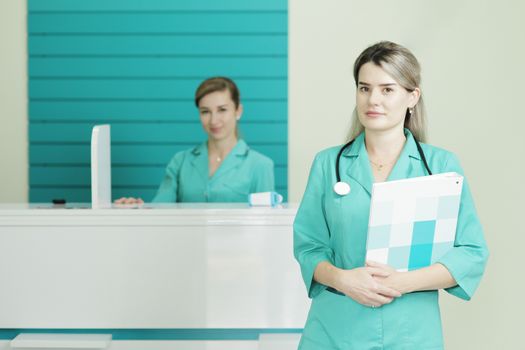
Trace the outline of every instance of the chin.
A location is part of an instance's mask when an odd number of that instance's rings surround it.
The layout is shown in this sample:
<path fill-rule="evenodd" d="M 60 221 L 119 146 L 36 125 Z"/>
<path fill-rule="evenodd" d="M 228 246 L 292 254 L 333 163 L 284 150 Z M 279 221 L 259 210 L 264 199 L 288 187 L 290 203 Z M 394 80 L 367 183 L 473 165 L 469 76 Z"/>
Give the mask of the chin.
<path fill-rule="evenodd" d="M 392 127 L 384 122 L 386 121 L 376 120 L 363 120 L 365 121 L 361 121 L 361 123 L 365 129 L 373 130 L 377 130 L 378 131 L 388 129 Z"/>
<path fill-rule="evenodd" d="M 222 136 L 221 138 L 221 135 L 217 135 L 213 134 L 209 133 L 211 134 L 208 134 L 208 138 L 213 140 L 215 141 L 219 141 L 223 139 L 224 137 Z"/>

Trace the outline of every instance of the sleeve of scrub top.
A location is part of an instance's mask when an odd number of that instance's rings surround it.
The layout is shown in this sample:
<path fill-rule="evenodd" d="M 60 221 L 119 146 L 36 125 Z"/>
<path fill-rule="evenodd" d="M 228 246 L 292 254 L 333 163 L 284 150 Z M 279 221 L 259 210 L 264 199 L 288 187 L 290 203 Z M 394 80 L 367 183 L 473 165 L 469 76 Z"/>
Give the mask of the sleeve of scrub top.
<path fill-rule="evenodd" d="M 480 282 L 485 269 L 489 254 L 487 246 L 484 239 L 483 230 L 478 217 L 466 178 L 464 178 L 456 232 L 455 246 L 438 261 L 447 268 L 458 284 L 445 290 L 451 294 L 465 300 L 470 300 L 478 286 Z M 464 173 L 456 156 L 451 155 L 447 163 L 445 170 L 447 172 L 454 171 L 463 175 Z"/>
<path fill-rule="evenodd" d="M 313 163 L 306 189 L 294 222 L 294 255 L 300 265 L 302 275 L 309 297 L 313 298 L 323 291 L 327 287 L 313 280 L 315 269 L 320 262 L 325 261 L 333 263 L 334 252 L 329 245 L 330 236 L 328 227 L 325 216 L 324 205 L 324 182 L 325 178 L 322 161 L 318 155 Z"/>
<path fill-rule="evenodd" d="M 179 153 L 174 156 L 166 168 L 164 177 L 155 196 L 151 202 L 158 203 L 172 203 L 177 202 L 178 178 L 179 173 L 182 162 L 182 157 L 183 155 Z"/>
<path fill-rule="evenodd" d="M 275 190 L 274 169 L 274 162 L 270 159 L 265 159 L 265 161 L 260 163 L 262 164 L 256 168 L 254 172 L 255 180 L 255 187 L 252 191 L 253 193 L 258 192 L 266 192 Z"/>

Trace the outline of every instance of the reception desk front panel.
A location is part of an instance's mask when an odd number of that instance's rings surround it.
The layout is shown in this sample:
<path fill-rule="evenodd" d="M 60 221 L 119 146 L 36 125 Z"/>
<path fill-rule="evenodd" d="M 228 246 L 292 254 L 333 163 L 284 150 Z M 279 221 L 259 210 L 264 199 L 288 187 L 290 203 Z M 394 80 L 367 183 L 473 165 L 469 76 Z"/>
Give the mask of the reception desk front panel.
<path fill-rule="evenodd" d="M 72 328 L 76 329 L 159 328 L 303 328 L 309 304 L 292 249 L 292 226 L 296 208 L 252 208 L 236 205 L 172 205 L 135 209 L 107 209 L 103 210 L 54 208 L 36 205 L 28 206 L 5 205 L 0 207 L 0 311 L 0 328 Z"/>

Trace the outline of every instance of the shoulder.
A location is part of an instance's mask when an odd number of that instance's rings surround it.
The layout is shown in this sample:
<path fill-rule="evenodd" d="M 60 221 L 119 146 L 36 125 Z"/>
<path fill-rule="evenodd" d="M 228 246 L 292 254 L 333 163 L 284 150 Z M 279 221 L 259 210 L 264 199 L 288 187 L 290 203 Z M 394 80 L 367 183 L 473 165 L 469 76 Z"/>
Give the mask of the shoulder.
<path fill-rule="evenodd" d="M 194 158 L 200 154 L 201 152 L 202 145 L 196 145 L 196 146 L 183 150 L 176 152 L 172 157 L 168 165 L 169 166 L 180 166 L 180 164 L 184 163 L 185 160 L 189 159 Z"/>
<path fill-rule="evenodd" d="M 265 168 L 267 167 L 272 168 L 274 167 L 274 163 L 272 159 L 253 149 L 249 148 L 247 151 L 247 160 L 251 163 L 258 167 Z"/>
<path fill-rule="evenodd" d="M 432 172 L 439 173 L 453 171 L 463 174 L 458 157 L 452 152 L 443 148 L 428 144 L 420 143 L 426 159 L 431 169 L 437 169 Z"/>
<path fill-rule="evenodd" d="M 320 176 L 325 174 L 335 167 L 338 154 L 341 149 L 344 145 L 339 145 L 324 149 L 318 152 L 315 156 L 312 162 L 310 172 L 311 176 Z"/>
<path fill-rule="evenodd" d="M 313 161 L 314 165 L 330 165 L 335 164 L 338 155 L 343 145 L 339 145 L 337 146 L 333 146 L 322 150 L 318 152 L 315 156 Z"/>
<path fill-rule="evenodd" d="M 344 145 L 336 145 L 338 146 L 333 146 L 322 150 L 317 153 L 315 157 L 315 159 L 320 159 L 318 160 L 324 159 L 328 159 L 337 157 L 337 155 L 343 146 Z"/>
<path fill-rule="evenodd" d="M 240 139 L 238 145 L 236 146 L 237 150 L 236 149 L 237 154 L 245 157 L 245 162 L 251 166 L 255 166 L 264 168 L 269 167 L 273 169 L 274 163 L 272 159 L 261 153 L 255 150 L 248 145 L 244 139 Z"/>

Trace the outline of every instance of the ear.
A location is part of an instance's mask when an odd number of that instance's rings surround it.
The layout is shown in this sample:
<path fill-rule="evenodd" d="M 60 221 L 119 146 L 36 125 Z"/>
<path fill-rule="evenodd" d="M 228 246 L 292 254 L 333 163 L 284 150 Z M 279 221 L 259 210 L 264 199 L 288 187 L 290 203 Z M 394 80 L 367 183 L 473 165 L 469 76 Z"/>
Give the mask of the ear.
<path fill-rule="evenodd" d="M 236 119 L 238 122 L 241 118 L 243 111 L 243 105 L 241 104 L 239 104 L 238 108 L 236 110 Z"/>
<path fill-rule="evenodd" d="M 420 98 L 421 94 L 421 92 L 419 88 L 415 88 L 411 93 L 410 91 L 409 103 L 409 107 L 412 108 L 417 104 Z"/>

